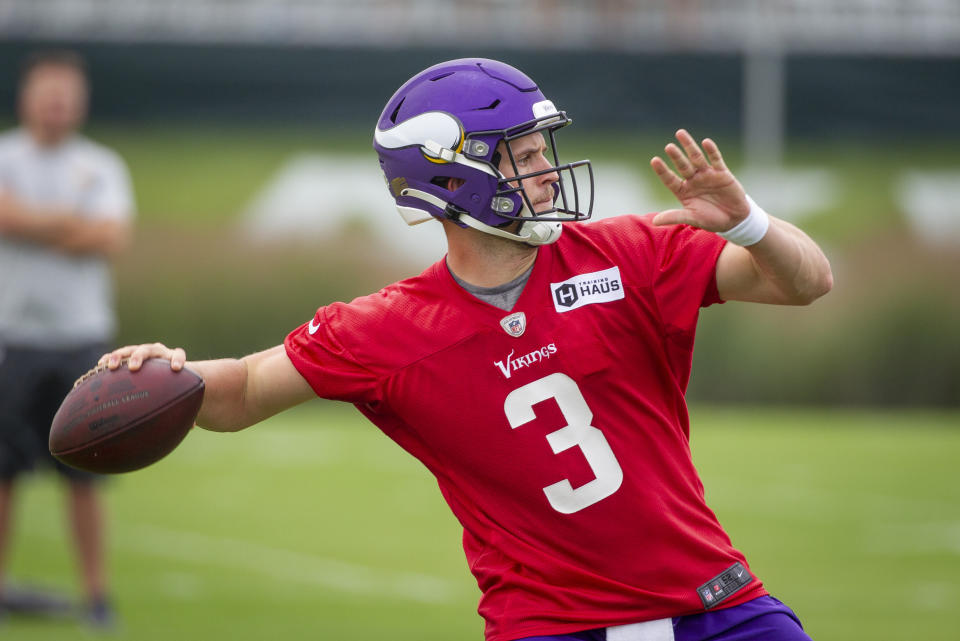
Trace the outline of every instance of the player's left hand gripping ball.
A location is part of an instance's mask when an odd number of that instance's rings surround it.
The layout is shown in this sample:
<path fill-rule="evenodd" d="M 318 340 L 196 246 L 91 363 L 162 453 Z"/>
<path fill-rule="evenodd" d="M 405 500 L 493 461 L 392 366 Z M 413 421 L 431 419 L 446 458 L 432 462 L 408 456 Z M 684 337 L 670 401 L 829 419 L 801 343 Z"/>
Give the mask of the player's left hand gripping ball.
<path fill-rule="evenodd" d="M 168 360 L 148 359 L 138 371 L 131 372 L 124 361 L 115 371 L 102 366 L 92 370 L 78 381 L 64 400 L 52 422 L 48 446 L 52 455 L 67 465 L 94 473 L 120 473 L 140 469 L 160 460 L 176 448 L 193 426 L 202 403 L 204 391 L 203 378 L 187 368 L 177 371 L 172 371 Z"/>

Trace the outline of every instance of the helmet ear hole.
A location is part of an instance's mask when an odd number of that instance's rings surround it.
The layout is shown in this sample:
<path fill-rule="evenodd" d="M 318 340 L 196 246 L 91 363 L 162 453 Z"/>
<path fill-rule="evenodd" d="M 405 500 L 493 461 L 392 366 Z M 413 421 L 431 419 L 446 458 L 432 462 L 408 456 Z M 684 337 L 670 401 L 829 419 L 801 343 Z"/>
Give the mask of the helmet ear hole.
<path fill-rule="evenodd" d="M 465 182 L 463 179 L 459 178 L 444 176 L 435 176 L 429 181 L 433 184 L 437 186 L 448 190 L 452 192 L 457 191 Z"/>

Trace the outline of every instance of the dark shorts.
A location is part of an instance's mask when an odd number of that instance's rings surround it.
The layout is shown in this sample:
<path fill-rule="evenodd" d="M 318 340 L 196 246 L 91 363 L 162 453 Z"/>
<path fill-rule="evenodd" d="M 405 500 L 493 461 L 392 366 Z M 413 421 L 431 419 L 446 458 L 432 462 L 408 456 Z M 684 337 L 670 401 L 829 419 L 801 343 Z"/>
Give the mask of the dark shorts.
<path fill-rule="evenodd" d="M 734 607 L 676 618 L 672 619 L 672 637 L 668 625 L 666 630 L 650 631 L 636 630 L 633 634 L 629 626 L 619 626 L 617 632 L 611 632 L 608 639 L 607 628 L 588 630 L 571 634 L 529 637 L 517 641 L 610 641 L 613 637 L 620 641 L 811 641 L 809 636 L 804 632 L 799 620 L 792 610 L 774 597 L 763 596 Z"/>
<path fill-rule="evenodd" d="M 50 466 L 72 481 L 89 481 L 95 479 L 96 475 L 74 469 L 59 462 L 49 454 L 48 441 L 51 422 L 62 401 L 71 389 L 76 379 L 96 365 L 97 361 L 108 349 L 104 344 L 93 344 L 74 349 L 58 350 L 44 350 L 0 345 L 0 481 L 9 481 L 21 474 L 41 466 Z"/>

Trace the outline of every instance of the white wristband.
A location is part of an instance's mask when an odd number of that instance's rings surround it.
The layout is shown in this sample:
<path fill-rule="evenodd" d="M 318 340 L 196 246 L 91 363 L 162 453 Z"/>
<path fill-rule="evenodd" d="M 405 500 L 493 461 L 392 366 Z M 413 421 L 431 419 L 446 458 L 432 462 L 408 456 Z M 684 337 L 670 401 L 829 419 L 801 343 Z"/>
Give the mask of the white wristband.
<path fill-rule="evenodd" d="M 756 204 L 750 196 L 746 195 L 750 208 L 748 216 L 734 227 L 724 232 L 718 232 L 719 236 L 734 244 L 742 246 L 749 246 L 761 241 L 769 229 L 769 216 L 760 206 Z"/>

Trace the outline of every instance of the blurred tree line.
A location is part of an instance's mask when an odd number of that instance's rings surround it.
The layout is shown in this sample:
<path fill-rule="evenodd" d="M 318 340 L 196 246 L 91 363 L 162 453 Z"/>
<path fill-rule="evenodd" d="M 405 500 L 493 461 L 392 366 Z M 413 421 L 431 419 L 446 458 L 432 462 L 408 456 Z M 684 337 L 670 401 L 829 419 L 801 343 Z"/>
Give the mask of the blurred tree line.
<path fill-rule="evenodd" d="M 835 290 L 809 307 L 789 308 L 734 303 L 702 311 L 689 396 L 694 399 L 718 402 L 819 403 L 852 405 L 960 407 L 960 293 L 960 253 L 955 249 L 926 247 L 912 242 L 908 235 L 886 231 L 841 250 L 826 248 L 835 273 Z"/>

